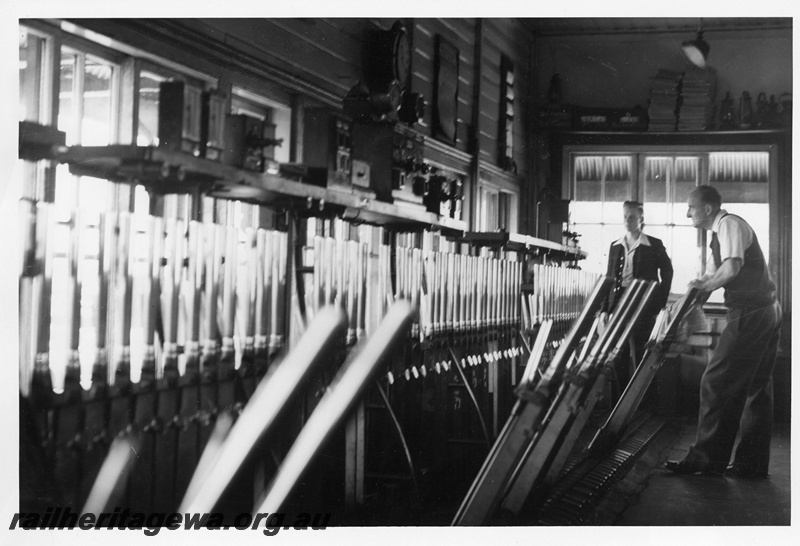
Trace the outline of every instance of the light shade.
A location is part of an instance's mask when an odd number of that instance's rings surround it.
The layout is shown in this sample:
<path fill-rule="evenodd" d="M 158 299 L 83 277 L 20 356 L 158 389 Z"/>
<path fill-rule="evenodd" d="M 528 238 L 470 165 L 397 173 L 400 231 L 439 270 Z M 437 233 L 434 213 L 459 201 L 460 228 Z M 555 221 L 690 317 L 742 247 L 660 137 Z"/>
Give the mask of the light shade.
<path fill-rule="evenodd" d="M 702 38 L 702 32 L 698 32 L 696 39 L 686 41 L 682 43 L 682 50 L 689 61 L 700 68 L 705 68 L 710 49 L 710 45 Z"/>

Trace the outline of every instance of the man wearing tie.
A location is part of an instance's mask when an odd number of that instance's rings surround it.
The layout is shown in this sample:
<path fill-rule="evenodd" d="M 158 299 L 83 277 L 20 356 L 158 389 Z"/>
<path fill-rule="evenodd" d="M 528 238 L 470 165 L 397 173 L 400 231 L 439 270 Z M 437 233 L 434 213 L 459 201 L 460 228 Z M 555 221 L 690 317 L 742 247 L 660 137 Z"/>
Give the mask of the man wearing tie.
<path fill-rule="evenodd" d="M 773 411 L 772 374 L 776 356 L 781 318 L 781 311 L 775 296 L 776 286 L 770 275 L 763 253 L 753 229 L 741 218 L 721 209 L 721 197 L 714 187 L 703 185 L 694 189 L 688 197 L 688 215 L 695 227 L 711 231 L 711 241 L 706 273 L 689 285 L 701 291 L 700 304 L 716 289 L 725 288 L 726 324 L 700 382 L 700 403 L 696 441 L 683 461 L 667 461 L 665 468 L 679 474 L 723 474 L 735 477 L 766 478 L 768 472 Z M 737 432 L 740 436 L 740 442 L 729 465 Z"/>

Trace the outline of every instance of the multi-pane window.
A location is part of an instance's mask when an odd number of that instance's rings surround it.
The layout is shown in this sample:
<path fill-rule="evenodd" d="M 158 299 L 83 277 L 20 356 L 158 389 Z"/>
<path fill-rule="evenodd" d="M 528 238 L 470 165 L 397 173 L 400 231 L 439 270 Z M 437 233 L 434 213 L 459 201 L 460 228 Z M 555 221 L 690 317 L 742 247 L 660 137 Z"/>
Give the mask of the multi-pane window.
<path fill-rule="evenodd" d="M 506 170 L 514 170 L 514 130 L 515 108 L 514 73 L 514 67 L 513 62 L 505 55 L 501 55 L 501 78 L 500 101 L 500 110 L 499 114 L 500 126 L 499 131 L 500 141 L 499 150 L 500 152 L 498 160 L 501 167 Z"/>
<path fill-rule="evenodd" d="M 754 229 L 767 259 L 769 246 L 769 153 L 764 151 L 752 152 L 718 152 L 709 154 L 709 183 L 720 192 L 723 202 L 723 208 L 729 212 L 742 216 Z"/>
<path fill-rule="evenodd" d="M 570 229 L 581 235 L 579 243 L 582 249 L 588 251 L 588 258 L 581 263 L 584 269 L 595 272 L 605 273 L 609 245 L 621 236 L 622 214 L 622 203 L 633 198 L 634 163 L 635 157 L 630 155 L 584 155 L 575 157 L 574 166 L 574 196 L 570 205 Z"/>
<path fill-rule="evenodd" d="M 673 263 L 674 274 L 672 288 L 673 293 L 683 293 L 689 281 L 699 276 L 701 264 L 698 246 L 698 233 L 686 216 L 688 195 L 698 183 L 700 166 L 698 157 L 690 156 L 657 156 L 644 156 L 644 172 L 639 196 L 644 205 L 644 232 L 662 240 Z"/>
<path fill-rule="evenodd" d="M 60 75 L 58 121 L 59 130 L 66 131 L 68 144 L 79 144 L 93 146 L 109 144 L 116 141 L 118 90 L 119 67 L 106 60 L 69 48 L 62 48 L 60 59 Z"/>
<path fill-rule="evenodd" d="M 717 189 L 722 197 L 723 207 L 727 212 L 741 216 L 753 228 L 765 258 L 768 262 L 770 253 L 769 208 L 770 153 L 765 151 L 745 151 L 741 152 L 717 152 L 708 154 L 709 167 L 708 171 L 709 183 Z M 722 291 L 717 291 L 710 301 L 722 301 Z"/>
<path fill-rule="evenodd" d="M 119 123 L 119 66 L 103 59 L 69 48 L 63 48 L 60 54 L 57 128 L 66 134 L 67 145 L 101 146 L 116 142 Z M 68 167 L 63 165 L 57 169 L 55 202 L 59 211 L 58 215 L 61 220 L 67 221 L 76 208 L 95 215 L 108 208 L 112 186 L 107 181 L 85 177 L 81 178 L 70 175 Z"/>
<path fill-rule="evenodd" d="M 574 153 L 571 161 L 570 228 L 581 235 L 580 247 L 589 253 L 582 265 L 586 270 L 602 273 L 606 272 L 609 246 L 624 234 L 622 203 L 626 200 L 638 200 L 644 204 L 644 232 L 662 240 L 673 262 L 674 272 L 672 293 L 683 294 L 689 281 L 701 275 L 705 269 L 707 237 L 694 227 L 686 216 L 688 195 L 698 184 L 709 184 L 719 189 L 725 210 L 743 217 L 753 228 L 767 258 L 769 251 L 769 151 L 721 151 L 683 154 L 665 153 L 595 154 Z M 709 301 L 722 301 L 721 291 L 717 291 Z"/>

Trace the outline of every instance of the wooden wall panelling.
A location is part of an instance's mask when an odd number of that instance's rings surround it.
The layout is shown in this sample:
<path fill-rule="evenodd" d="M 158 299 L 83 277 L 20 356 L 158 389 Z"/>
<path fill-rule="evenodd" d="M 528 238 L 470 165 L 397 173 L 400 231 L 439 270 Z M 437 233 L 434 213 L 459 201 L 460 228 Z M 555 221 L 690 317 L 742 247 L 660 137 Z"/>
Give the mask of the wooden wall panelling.
<path fill-rule="evenodd" d="M 226 63 L 217 62 L 217 56 L 210 54 L 214 50 L 207 47 L 209 40 L 205 44 L 197 41 L 198 33 L 187 27 L 186 20 L 166 19 L 69 19 L 68 21 L 80 27 L 112 38 L 119 43 L 187 67 L 212 77 L 216 76 Z M 185 47 L 189 43 L 194 47 Z M 207 55 L 198 54 L 202 52 Z"/>
<path fill-rule="evenodd" d="M 464 20 L 457 19 L 448 22 L 457 24 L 457 29 L 462 40 L 459 49 L 459 83 L 458 112 L 459 122 L 463 127 L 457 136 L 457 147 L 463 151 L 469 151 L 469 138 L 472 122 L 472 111 L 475 106 L 473 96 L 473 88 L 475 77 L 475 70 L 474 53 L 475 49 L 474 38 L 474 20 Z"/>
<path fill-rule="evenodd" d="M 160 19 L 73 19 L 73 23 L 106 36 L 113 36 L 115 40 L 137 50 L 177 64 L 213 78 L 234 73 L 237 83 L 241 80 L 257 82 L 252 91 L 256 92 L 262 87 L 281 93 L 283 101 L 288 102 L 291 93 L 300 93 L 329 105 L 341 105 L 342 91 L 333 92 L 329 87 L 324 87 L 314 80 L 284 69 L 252 54 L 253 50 L 246 52 L 235 49 L 224 41 L 225 35 L 221 29 L 216 29 L 196 20 Z"/>
<path fill-rule="evenodd" d="M 426 106 L 422 122 L 416 126 L 428 135 L 431 131 L 431 125 L 433 90 L 435 40 L 428 25 L 420 24 L 420 20 L 415 20 L 412 29 L 412 75 L 410 91 L 421 93 L 426 102 Z"/>
<path fill-rule="evenodd" d="M 215 36 L 218 41 L 221 37 L 227 45 L 296 75 L 342 98 L 360 77 L 361 42 L 360 37 L 364 28 L 370 23 L 366 20 L 289 19 L 277 18 L 273 19 L 212 19 L 203 21 L 211 30 L 223 34 Z"/>
<path fill-rule="evenodd" d="M 500 95 L 500 56 L 505 53 L 497 43 L 498 25 L 497 20 L 485 19 L 481 48 L 481 71 L 478 140 L 480 159 L 493 164 L 497 164 L 498 150 L 498 138 Z"/>
<path fill-rule="evenodd" d="M 437 34 L 435 44 L 435 66 L 434 93 L 432 110 L 433 114 L 433 137 L 455 146 L 457 141 L 460 122 L 459 109 L 459 85 L 460 53 L 456 46 L 444 38 L 442 34 Z"/>
<path fill-rule="evenodd" d="M 493 164 L 497 164 L 498 152 L 498 137 L 500 99 L 499 74 L 499 63 L 490 56 L 484 55 L 482 61 L 481 87 L 479 113 L 478 146 L 480 159 Z"/>
<path fill-rule="evenodd" d="M 484 20 L 484 28 L 482 42 L 481 95 L 481 120 L 480 131 L 481 137 L 480 158 L 497 165 L 498 149 L 498 137 L 501 78 L 500 71 L 501 55 L 506 54 L 514 65 L 515 112 L 514 121 L 514 160 L 520 173 L 525 172 L 529 164 L 527 113 L 530 106 L 528 89 L 530 85 L 530 54 L 534 38 L 518 19 L 489 18 Z"/>

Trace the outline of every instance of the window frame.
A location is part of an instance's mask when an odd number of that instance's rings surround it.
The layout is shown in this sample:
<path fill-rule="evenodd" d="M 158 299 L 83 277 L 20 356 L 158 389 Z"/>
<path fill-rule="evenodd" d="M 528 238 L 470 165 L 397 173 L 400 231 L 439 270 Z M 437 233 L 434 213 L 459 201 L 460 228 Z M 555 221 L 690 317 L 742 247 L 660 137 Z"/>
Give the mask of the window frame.
<path fill-rule="evenodd" d="M 477 231 L 495 231 L 500 230 L 513 233 L 518 231 L 519 220 L 518 216 L 519 202 L 519 194 L 517 189 L 494 183 L 481 179 L 477 186 Z M 496 196 L 496 206 L 492 212 L 497 222 L 497 226 L 488 225 L 490 214 L 488 207 L 487 193 Z M 501 203 L 504 198 L 506 203 Z"/>

